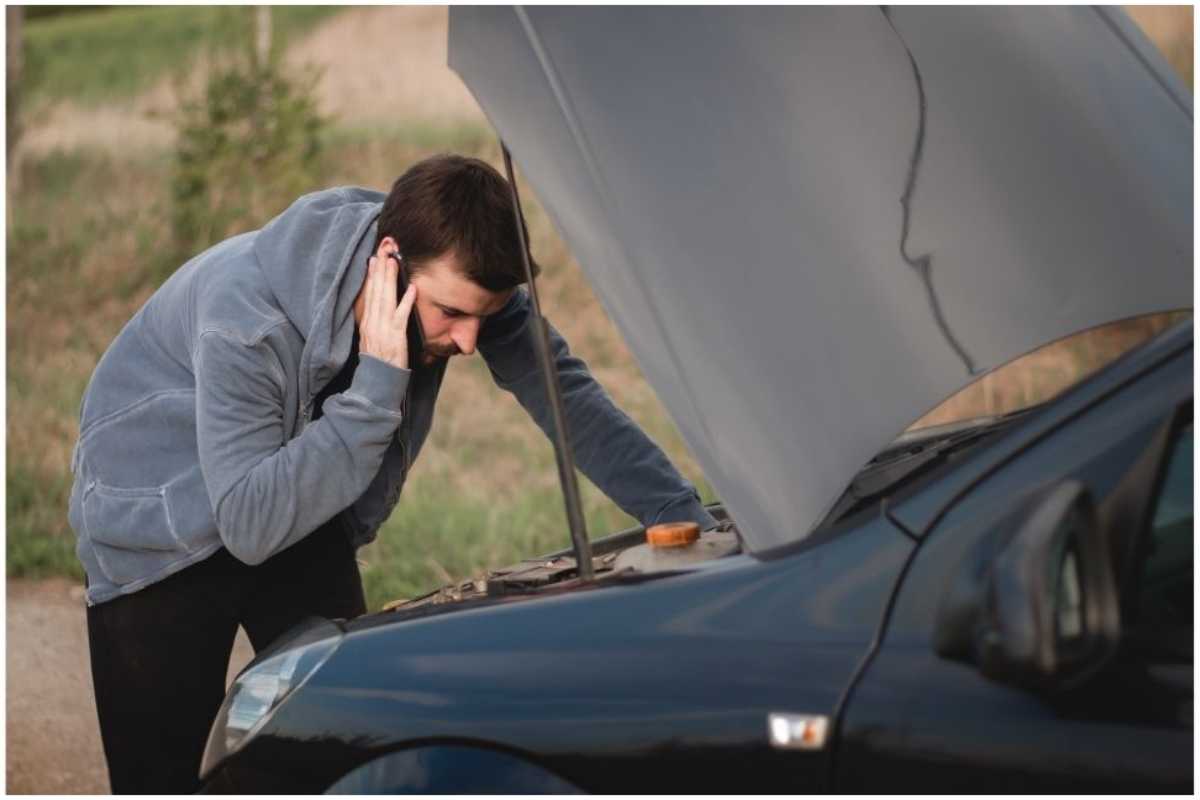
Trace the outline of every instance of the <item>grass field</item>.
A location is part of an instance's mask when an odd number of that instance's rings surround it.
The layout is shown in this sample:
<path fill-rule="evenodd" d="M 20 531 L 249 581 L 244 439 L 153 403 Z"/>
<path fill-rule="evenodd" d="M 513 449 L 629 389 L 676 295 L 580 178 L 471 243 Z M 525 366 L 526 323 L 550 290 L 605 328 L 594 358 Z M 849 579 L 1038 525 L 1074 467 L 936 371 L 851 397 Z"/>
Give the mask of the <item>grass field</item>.
<path fill-rule="evenodd" d="M 27 23 L 24 89 L 30 101 L 39 104 L 69 100 L 91 107 L 132 96 L 170 75 L 187 70 L 199 56 L 211 49 L 221 50 L 243 45 L 248 31 L 245 21 L 252 8 L 236 6 L 144 6 L 102 10 L 57 16 Z M 335 6 L 277 6 L 272 15 L 275 45 L 282 47 L 337 11 Z"/>
<path fill-rule="evenodd" d="M 121 161 L 102 154 L 73 153 L 29 161 L 20 180 L 27 189 L 12 210 L 8 257 L 8 574 L 79 574 L 66 521 L 70 452 L 77 430 L 78 403 L 93 365 L 130 315 L 153 291 L 163 270 L 156 253 L 167 248 L 164 156 Z M 457 359 L 448 370 L 433 431 L 399 506 L 377 543 L 363 549 L 364 575 L 372 605 L 434 587 L 448 574 L 456 578 L 569 544 L 551 445 L 515 403 L 494 386 L 481 359 Z M 581 277 L 552 233 L 544 214 L 534 205 L 529 210 L 532 244 L 544 268 L 543 290 L 557 325 L 618 402 L 671 454 L 674 461 L 713 499 L 710 490 Z M 388 174 L 384 165 L 407 163 L 440 150 L 428 128 L 373 138 L 367 147 L 355 136 L 331 136 L 329 161 L 336 165 L 327 182 L 380 186 L 374 176 Z M 592 533 L 608 532 L 632 522 L 592 487 L 585 484 L 585 504 Z M 481 129 L 445 131 L 458 150 L 495 159 L 494 143 Z M 73 225 L 48 224 L 55 219 L 73 219 Z M 478 396 L 496 400 L 478 404 Z"/>
<path fill-rule="evenodd" d="M 79 400 L 99 355 L 170 270 L 169 146 L 117 148 L 79 144 L 66 149 L 32 150 L 11 173 L 7 246 L 7 560 L 9 576 L 80 575 L 66 518 L 70 452 L 76 436 Z M 456 359 L 447 373 L 434 428 L 396 511 L 375 543 L 360 551 L 370 607 L 569 544 L 552 447 L 516 403 L 494 387 L 480 358 Z M 31 103 L 44 109 L 66 104 L 103 106 L 144 92 L 198 53 L 232 41 L 233 11 L 188 7 L 166 9 L 147 7 L 62 17 L 27 24 Z M 617 402 L 656 440 L 708 500 L 716 499 L 683 442 L 528 187 L 523 189 L 534 252 L 545 271 L 539 282 L 549 316 Z M 383 189 L 401 168 L 425 155 L 453 150 L 500 163 L 497 143 L 477 112 L 454 104 L 387 121 L 343 111 L 325 137 L 326 171 L 310 190 L 348 182 Z M 1115 332 L 1060 345 L 1006 374 L 993 375 L 926 419 L 923 424 L 1042 400 L 1165 323 L 1134 322 Z M 404 13 L 413 37 L 438 21 L 434 9 L 346 11 L 276 7 L 276 31 L 286 39 L 338 28 L 353 41 L 379 26 L 369 14 Z M 593 538 L 633 522 L 584 480 L 584 504 Z M 322 92 L 332 98 L 351 95 L 334 68 L 327 66 Z M 424 76 L 413 67 L 399 93 L 449 79 L 441 72 Z M 400 94 L 381 105 L 391 110 L 418 106 Z M 328 47 L 333 67 L 346 49 L 341 43 Z M 304 46 L 320 52 L 321 41 L 309 37 Z M 291 202 L 279 197 L 272 215 Z M 36 113 L 29 134 L 36 139 Z"/>
<path fill-rule="evenodd" d="M 26 156 L 12 177 L 21 188 L 10 204 L 8 247 L 8 426 L 7 563 L 10 576 L 81 575 L 65 513 L 70 484 L 69 458 L 77 430 L 78 404 L 93 366 L 118 330 L 176 264 L 168 260 L 170 148 L 140 148 L 116 152 L 111 147 L 85 146 Z M 369 604 L 375 609 L 388 600 L 419 594 L 442 583 L 570 544 L 551 445 L 516 403 L 494 386 L 481 359 L 457 359 L 447 372 L 434 428 L 396 511 L 375 543 L 360 551 Z M 531 193 L 525 190 L 532 246 L 545 270 L 541 285 L 550 316 L 622 408 L 649 432 L 711 501 L 712 492 Z M 324 136 L 326 172 L 310 189 L 347 183 L 385 188 L 401 166 L 437 152 L 457 151 L 500 163 L 497 144 L 477 113 L 404 117 L 387 123 L 344 116 Z M 112 55 L 128 49 L 139 25 L 167 24 L 163 9 L 132 9 L 128 20 L 123 11 L 48 20 L 49 32 L 29 24 L 30 40 L 51 47 L 67 30 L 86 39 L 76 50 L 100 47 Z M 144 73 L 135 84 L 90 85 L 66 68 L 38 84 L 39 104 L 55 96 L 88 103 L 153 85 L 152 76 L 186 62 L 165 51 L 132 55 L 126 69 Z M 591 534 L 603 535 L 633 522 L 585 480 L 584 503 Z M 187 8 L 182 16 L 183 30 L 195 30 L 204 9 Z M 267 218 L 291 202 L 282 197 Z M 194 54 L 209 45 L 194 43 Z"/>

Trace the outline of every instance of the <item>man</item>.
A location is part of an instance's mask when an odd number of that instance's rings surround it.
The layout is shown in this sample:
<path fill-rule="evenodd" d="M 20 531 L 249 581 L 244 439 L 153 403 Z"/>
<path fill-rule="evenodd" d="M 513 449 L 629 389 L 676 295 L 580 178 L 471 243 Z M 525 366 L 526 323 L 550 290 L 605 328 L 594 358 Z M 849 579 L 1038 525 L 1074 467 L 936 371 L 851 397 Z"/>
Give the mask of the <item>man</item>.
<path fill-rule="evenodd" d="M 83 399 L 69 516 L 87 578 L 88 628 L 98 715 L 114 793 L 194 791 L 207 732 L 224 695 L 226 670 L 237 626 L 243 626 L 257 651 L 307 615 L 350 618 L 366 611 L 354 550 L 372 540 L 397 501 L 410 466 L 426 438 L 448 357 L 480 350 L 499 386 L 511 392 L 548 434 L 550 415 L 529 331 L 530 309 L 508 184 L 493 168 L 476 159 L 440 155 L 417 164 L 398 179 L 388 195 L 344 187 L 304 196 L 262 229 L 224 241 L 186 263 L 138 311 L 101 358 Z M 631 420 L 618 410 L 556 332 L 552 344 L 578 465 L 598 486 L 643 524 L 687 519 L 714 526 L 693 488 Z M 427 343 L 421 355 L 408 353 L 406 329 L 410 313 L 418 313 Z M 397 255 L 412 273 L 409 288 L 398 297 Z"/>

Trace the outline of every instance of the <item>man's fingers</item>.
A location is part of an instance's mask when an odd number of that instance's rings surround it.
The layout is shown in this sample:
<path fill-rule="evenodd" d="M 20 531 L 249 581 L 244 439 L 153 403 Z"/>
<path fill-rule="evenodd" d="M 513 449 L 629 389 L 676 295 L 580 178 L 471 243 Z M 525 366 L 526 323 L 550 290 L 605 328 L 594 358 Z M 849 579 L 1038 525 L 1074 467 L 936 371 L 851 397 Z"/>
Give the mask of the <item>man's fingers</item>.
<path fill-rule="evenodd" d="M 377 312 L 376 308 L 377 298 L 377 288 L 378 284 L 376 276 L 377 272 L 377 258 L 371 257 L 368 262 L 368 267 L 364 290 L 365 291 L 364 306 L 364 317 L 363 324 L 374 318 Z"/>
<path fill-rule="evenodd" d="M 375 256 L 374 285 L 374 311 L 376 323 L 385 325 L 392 307 L 388 304 L 386 296 L 386 272 L 387 259 Z"/>
<path fill-rule="evenodd" d="M 394 257 L 386 256 L 382 260 L 384 267 L 383 271 L 382 300 L 383 307 L 390 311 L 396 307 L 398 272 L 398 266 Z"/>
<path fill-rule="evenodd" d="M 414 305 L 417 294 L 417 290 L 415 284 L 410 283 L 395 310 L 398 323 L 406 326 Z"/>
<path fill-rule="evenodd" d="M 365 288 L 365 309 L 360 325 L 360 352 L 375 357 L 402 368 L 408 368 L 406 325 L 416 297 L 416 287 L 410 285 L 397 306 L 396 302 L 398 266 L 383 251 L 369 260 Z"/>

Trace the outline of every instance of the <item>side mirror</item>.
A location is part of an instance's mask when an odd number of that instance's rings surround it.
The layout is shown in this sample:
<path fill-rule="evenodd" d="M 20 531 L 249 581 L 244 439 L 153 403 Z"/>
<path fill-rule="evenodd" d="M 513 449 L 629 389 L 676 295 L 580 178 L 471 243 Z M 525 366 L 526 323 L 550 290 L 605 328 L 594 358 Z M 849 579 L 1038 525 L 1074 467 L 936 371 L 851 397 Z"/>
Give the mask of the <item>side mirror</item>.
<path fill-rule="evenodd" d="M 1101 665 L 1114 650 L 1119 636 L 1119 612 L 1115 581 L 1091 497 L 1082 483 L 1068 479 L 1034 496 L 1019 512 L 1000 521 L 962 565 L 939 610 L 934 647 L 941 656 L 975 663 L 983 674 L 994 680 L 1032 689 L 1063 689 L 1075 685 Z"/>

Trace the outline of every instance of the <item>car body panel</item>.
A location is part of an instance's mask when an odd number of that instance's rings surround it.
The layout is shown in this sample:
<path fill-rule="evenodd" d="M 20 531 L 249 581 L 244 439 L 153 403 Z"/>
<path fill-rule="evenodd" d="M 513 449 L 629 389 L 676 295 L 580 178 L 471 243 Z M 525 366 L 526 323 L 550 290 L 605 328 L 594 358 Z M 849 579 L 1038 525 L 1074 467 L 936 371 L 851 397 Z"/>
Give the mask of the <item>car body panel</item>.
<path fill-rule="evenodd" d="M 313 792 L 351 774 L 380 790 L 397 788 L 370 783 L 408 773 L 387 755 L 432 748 L 446 769 L 460 749 L 505 753 L 504 763 L 528 765 L 530 776 L 550 774 L 586 792 L 616 792 L 827 791 L 977 791 L 981 784 L 999 791 L 1183 791 L 1191 783 L 1191 727 L 1147 723 L 1142 703 L 1152 691 L 1174 711 L 1191 709 L 1191 665 L 1161 670 L 1113 659 L 1112 675 L 1080 696 L 1050 695 L 986 680 L 973 665 L 939 657 L 932 643 L 939 607 L 969 552 L 1009 519 L 1021 500 L 1066 477 L 1083 481 L 1098 502 L 1105 525 L 1123 525 L 1112 504 L 1146 457 L 1162 458 L 1164 422 L 1190 401 L 1192 389 L 1192 324 L 1186 321 L 984 444 L 953 469 L 926 479 L 909 500 L 945 510 L 925 537 L 914 537 L 893 521 L 886 501 L 877 511 L 760 558 L 747 555 L 725 558 L 705 570 L 540 597 L 512 598 L 490 605 L 450 604 L 426 616 L 375 614 L 345 624 L 346 638 L 328 663 L 279 708 L 257 737 L 210 776 L 209 790 Z M 827 714 L 831 721 L 830 746 L 809 753 L 767 747 L 766 714 L 778 712 Z M 956 474 L 967 467 L 974 477 L 964 490 Z"/>
<path fill-rule="evenodd" d="M 1113 9 L 905 8 L 506 9 L 453 7 L 450 57 L 517 158 L 746 538 L 746 551 L 682 573 L 623 575 L 346 621 L 338 648 L 208 777 L 210 790 L 311 793 L 340 785 L 371 792 L 443 785 L 423 774 L 480 761 L 592 792 L 697 793 L 1175 788 L 1192 763 L 1179 729 L 1106 717 L 985 679 L 973 665 L 938 657 L 930 640 L 941 602 L 965 554 L 1032 492 L 1067 476 L 1081 477 L 1104 506 L 1162 432 L 1161 417 L 1191 391 L 1192 324 L 1184 324 L 873 502 L 807 535 L 854 472 L 914 418 L 980 373 L 1044 342 L 1113 319 L 1189 305 L 1192 285 L 1191 100 L 1149 46 Z M 831 739 L 819 750 L 784 750 L 770 745 L 768 714 L 824 715 Z M 1151 674 L 1100 686 L 1132 706 Z M 1191 703 L 1191 668 L 1174 679 Z"/>
<path fill-rule="evenodd" d="M 254 791 L 254 774 L 265 770 L 275 787 L 325 787 L 364 762 L 393 750 L 430 743 L 456 742 L 538 755 L 531 761 L 588 792 L 623 792 L 635 770 L 643 791 L 734 791 L 750 769 L 764 783 L 790 791 L 827 789 L 828 751 L 779 750 L 769 746 L 767 718 L 773 711 L 833 716 L 846 686 L 875 636 L 895 580 L 914 543 L 885 520 L 878 519 L 819 548 L 767 563 L 745 555 L 726 558 L 720 568 L 667 576 L 652 581 L 455 611 L 388 625 L 385 613 L 347 623 L 347 636 L 324 667 L 280 707 L 259 734 L 222 767 L 243 791 Z"/>
<path fill-rule="evenodd" d="M 389 753 L 360 766 L 328 788 L 328 794 L 554 794 L 578 794 L 577 788 L 521 756 L 498 750 L 457 744 L 437 744 L 410 748 Z"/>
<path fill-rule="evenodd" d="M 1142 367 L 1141 380 L 1113 391 L 1100 380 L 1076 392 L 1080 408 L 1059 416 L 1048 432 L 1032 424 L 1008 437 L 1021 446 L 1013 456 L 993 459 L 991 468 L 948 510 L 921 544 L 898 596 L 881 647 L 851 695 L 838 752 L 837 790 L 870 794 L 901 785 L 914 792 L 976 792 L 981 784 L 996 792 L 1188 792 L 1192 791 L 1191 664 L 1154 666 L 1122 647 L 1096 677 L 1074 691 L 1031 691 L 987 680 L 975 665 L 941 658 L 935 652 L 935 633 L 943 592 L 929 592 L 930 585 L 948 587 L 967 576 L 973 552 L 1007 525 L 1022 500 L 1063 479 L 1081 480 L 1098 504 L 1101 531 L 1113 553 L 1126 553 L 1139 527 L 1113 513 L 1120 491 L 1133 479 L 1146 458 L 1162 460 L 1164 436 L 1180 408 L 1192 404 L 1193 353 L 1190 322 L 1113 370 L 1110 379 Z M 1119 572 L 1129 572 L 1132 558 L 1118 560 Z M 1128 591 L 1128 575 L 1118 574 L 1119 584 Z"/>
<path fill-rule="evenodd" d="M 1027 691 L 988 682 L 970 666 L 940 660 L 931 648 L 885 650 L 872 662 L 871 676 L 854 695 L 844 728 L 846 740 L 840 744 L 835 790 L 855 795 L 896 792 L 965 794 L 1050 793 L 1087 794 L 1192 793 L 1193 736 L 1189 731 L 1066 716 L 1057 712 L 1053 705 Z"/>
<path fill-rule="evenodd" d="M 1149 43 L 1113 9 L 900 7 L 512 8 L 463 6 L 450 10 L 449 59 L 510 149 L 754 552 L 808 534 L 860 466 L 917 418 L 979 375 L 1049 341 L 1111 320 L 1190 306 L 1192 293 L 1192 127 L 1190 95 Z"/>

